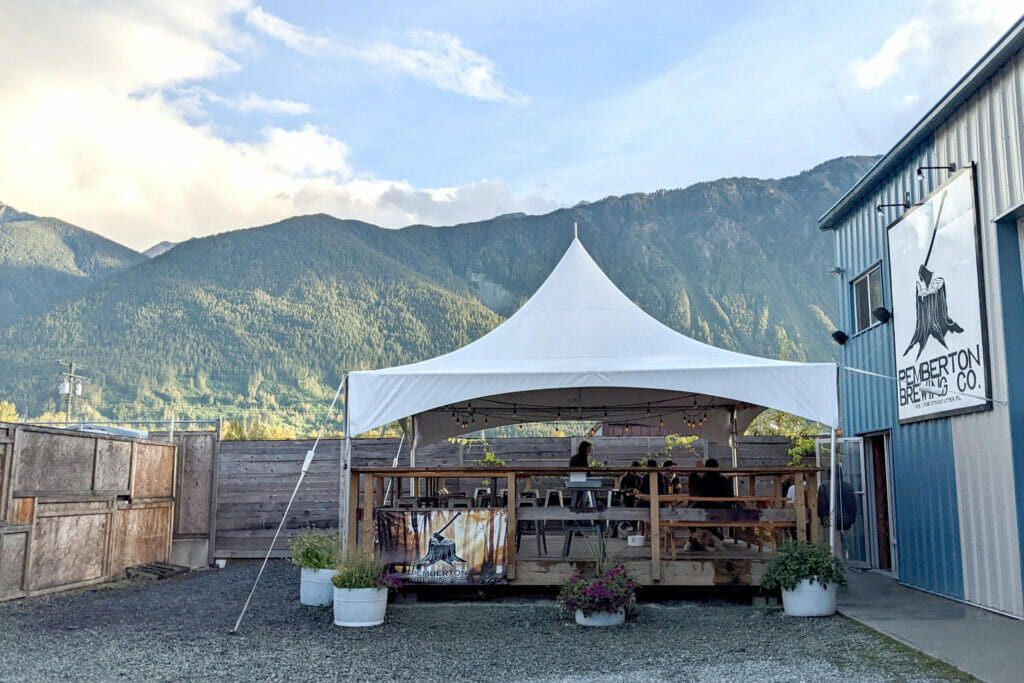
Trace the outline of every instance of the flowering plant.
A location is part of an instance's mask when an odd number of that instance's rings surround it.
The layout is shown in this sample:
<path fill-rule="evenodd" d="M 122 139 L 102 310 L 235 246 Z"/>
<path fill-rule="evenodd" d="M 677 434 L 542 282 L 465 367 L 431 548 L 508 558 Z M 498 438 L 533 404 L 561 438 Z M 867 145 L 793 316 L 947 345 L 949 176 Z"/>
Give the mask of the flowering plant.
<path fill-rule="evenodd" d="M 570 611 L 581 610 L 586 617 L 595 612 L 614 612 L 627 606 L 630 602 L 638 585 L 629 571 L 620 563 L 610 569 L 601 573 L 594 578 L 585 578 L 577 574 L 570 577 L 563 585 L 558 597 L 559 602 Z"/>
<path fill-rule="evenodd" d="M 387 571 L 387 566 L 371 552 L 358 546 L 350 546 L 340 558 L 337 567 L 337 572 L 332 578 L 332 582 L 335 587 L 349 589 L 372 588 L 397 589 L 402 587 L 401 579 Z"/>

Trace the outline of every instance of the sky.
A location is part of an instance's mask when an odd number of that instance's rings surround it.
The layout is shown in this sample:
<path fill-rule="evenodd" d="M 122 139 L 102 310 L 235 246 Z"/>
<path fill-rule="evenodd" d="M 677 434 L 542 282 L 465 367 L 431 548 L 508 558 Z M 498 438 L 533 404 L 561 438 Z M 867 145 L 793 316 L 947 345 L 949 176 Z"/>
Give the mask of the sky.
<path fill-rule="evenodd" d="M 612 195 L 670 189 L 729 176 L 785 177 L 837 156 L 884 153 L 893 146 L 1024 12 L 1024 0 L 860 0 L 856 2 L 637 1 L 629 2 L 341 2 L 325 0 L 109 0 L 2 0 L 0 18 L 0 201 L 30 213 L 61 218 L 141 251 L 154 244 L 271 223 L 293 215 L 323 212 L 394 228 L 412 224 L 447 225 L 513 212 L 540 213 Z"/>

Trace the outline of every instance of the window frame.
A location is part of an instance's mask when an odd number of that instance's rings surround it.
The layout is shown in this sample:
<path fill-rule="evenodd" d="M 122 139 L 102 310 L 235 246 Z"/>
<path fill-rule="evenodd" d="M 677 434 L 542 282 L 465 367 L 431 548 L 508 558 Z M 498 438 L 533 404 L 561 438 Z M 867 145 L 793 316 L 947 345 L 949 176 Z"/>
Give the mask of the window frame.
<path fill-rule="evenodd" d="M 877 261 L 866 269 L 859 275 L 849 282 L 852 300 L 852 319 L 854 331 L 852 337 L 881 324 L 872 314 L 875 309 L 885 306 L 885 299 L 884 284 L 881 261 Z M 858 287 L 861 283 L 865 284 L 868 299 L 867 320 L 867 325 L 863 327 L 859 326 L 860 321 L 858 315 L 859 302 Z M 877 273 L 878 283 L 878 301 L 872 301 L 871 277 Z"/>

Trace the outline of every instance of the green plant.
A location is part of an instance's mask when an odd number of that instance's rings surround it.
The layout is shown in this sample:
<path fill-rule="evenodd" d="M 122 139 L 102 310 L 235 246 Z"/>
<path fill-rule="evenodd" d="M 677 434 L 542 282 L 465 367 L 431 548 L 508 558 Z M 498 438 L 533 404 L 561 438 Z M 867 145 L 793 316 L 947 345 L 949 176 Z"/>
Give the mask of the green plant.
<path fill-rule="evenodd" d="M 780 587 L 786 590 L 793 590 L 799 582 L 805 579 L 818 582 L 825 588 L 832 583 L 843 585 L 846 581 L 842 567 L 838 559 L 833 557 L 827 545 L 804 541 L 791 541 L 782 545 L 774 554 L 767 567 L 761 582 L 762 588 L 769 589 Z"/>
<path fill-rule="evenodd" d="M 799 436 L 793 438 L 792 446 L 786 451 L 790 457 L 789 466 L 800 466 L 805 458 L 815 455 L 815 440 L 811 437 L 803 437 Z"/>
<path fill-rule="evenodd" d="M 329 569 L 334 567 L 340 554 L 341 545 L 340 540 L 336 533 L 323 533 L 310 528 L 289 543 L 292 562 L 305 569 Z"/>
<path fill-rule="evenodd" d="M 562 585 L 558 598 L 560 604 L 570 611 L 581 610 L 586 617 L 595 612 L 614 612 L 627 606 L 633 598 L 638 585 L 630 572 L 622 564 L 618 564 L 607 571 L 598 573 L 595 578 L 585 578 L 578 574 L 572 576 Z"/>
<path fill-rule="evenodd" d="M 337 572 L 332 578 L 333 585 L 338 588 L 354 589 L 367 588 L 401 588 L 401 582 L 397 577 L 387 571 L 389 567 L 379 559 L 374 553 L 359 546 L 351 545 L 340 557 L 336 566 Z"/>

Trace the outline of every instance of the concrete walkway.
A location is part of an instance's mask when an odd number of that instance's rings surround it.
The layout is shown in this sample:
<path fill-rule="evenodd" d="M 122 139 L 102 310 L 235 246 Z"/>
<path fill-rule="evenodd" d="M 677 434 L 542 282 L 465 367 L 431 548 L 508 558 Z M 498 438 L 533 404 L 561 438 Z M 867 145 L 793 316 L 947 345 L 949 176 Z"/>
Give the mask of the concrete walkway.
<path fill-rule="evenodd" d="M 848 585 L 839 589 L 839 613 L 985 681 L 1021 681 L 1024 677 L 1022 654 L 1024 647 L 1024 622 L 901 585 L 888 576 L 873 572 L 847 570 Z"/>

